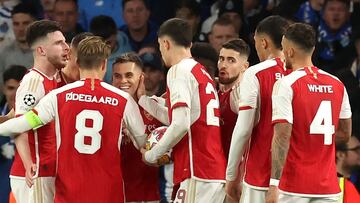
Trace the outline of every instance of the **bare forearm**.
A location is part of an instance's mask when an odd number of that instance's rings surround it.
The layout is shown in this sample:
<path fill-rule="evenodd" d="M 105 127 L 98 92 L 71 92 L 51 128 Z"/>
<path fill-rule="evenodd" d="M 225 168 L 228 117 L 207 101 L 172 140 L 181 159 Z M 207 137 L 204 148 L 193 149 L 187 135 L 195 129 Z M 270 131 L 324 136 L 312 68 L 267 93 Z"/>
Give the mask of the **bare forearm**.
<path fill-rule="evenodd" d="M 32 164 L 32 160 L 31 155 L 30 148 L 28 140 L 28 135 L 27 133 L 23 133 L 21 134 L 15 138 L 15 143 L 17 151 L 22 161 L 25 168 L 26 168 Z"/>
<path fill-rule="evenodd" d="M 288 126 L 292 124 L 286 124 L 278 123 L 280 124 L 275 124 L 274 129 L 274 136 L 273 138 L 271 151 L 272 157 L 272 161 L 271 178 L 279 180 L 281 176 L 286 159 L 290 144 L 291 131 L 291 127 Z"/>

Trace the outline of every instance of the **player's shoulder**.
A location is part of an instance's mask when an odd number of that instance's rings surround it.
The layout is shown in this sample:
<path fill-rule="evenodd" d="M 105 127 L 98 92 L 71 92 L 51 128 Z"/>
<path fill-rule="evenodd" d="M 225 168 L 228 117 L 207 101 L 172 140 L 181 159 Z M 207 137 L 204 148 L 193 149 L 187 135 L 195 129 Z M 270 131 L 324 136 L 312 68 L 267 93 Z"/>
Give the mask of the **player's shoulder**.
<path fill-rule="evenodd" d="M 279 66 L 281 65 L 278 59 L 274 58 L 275 59 L 270 59 L 263 61 L 248 68 L 247 71 L 248 72 L 255 75 L 257 73 L 266 70 L 270 68 Z"/>
<path fill-rule="evenodd" d="M 191 58 L 187 58 L 180 61 L 180 62 L 174 65 L 169 69 L 168 74 L 171 77 L 169 78 L 174 78 L 189 77 L 194 67 L 199 64 L 198 62 Z"/>
<path fill-rule="evenodd" d="M 331 74 L 321 69 L 318 69 L 318 71 L 319 73 L 329 77 L 330 78 L 335 82 L 341 84 L 342 85 L 343 84 L 339 78 L 334 75 Z"/>
<path fill-rule="evenodd" d="M 33 83 L 32 85 L 34 86 L 38 84 L 41 84 L 44 80 L 45 79 L 44 76 L 36 71 L 32 70 L 29 71 L 29 72 L 25 74 L 20 83 L 20 85 L 23 85 Z"/>
<path fill-rule="evenodd" d="M 290 73 L 282 78 L 278 80 L 278 84 L 279 83 L 285 84 L 290 86 L 296 82 L 298 80 L 307 75 L 307 73 L 303 70 L 305 69 L 300 69 L 295 71 L 294 71 Z"/>
<path fill-rule="evenodd" d="M 113 93 L 115 95 L 121 96 L 122 97 L 126 99 L 127 100 L 131 97 L 128 93 L 117 88 L 105 82 L 102 82 L 100 83 L 102 87 Z"/>

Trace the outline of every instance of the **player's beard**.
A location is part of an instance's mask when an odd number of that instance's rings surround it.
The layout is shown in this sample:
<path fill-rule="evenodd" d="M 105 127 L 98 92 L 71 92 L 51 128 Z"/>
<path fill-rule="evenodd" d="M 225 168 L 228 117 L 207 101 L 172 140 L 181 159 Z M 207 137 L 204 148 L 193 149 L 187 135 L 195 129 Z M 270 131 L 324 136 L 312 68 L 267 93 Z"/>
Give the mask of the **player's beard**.
<path fill-rule="evenodd" d="M 219 77 L 219 81 L 220 83 L 225 85 L 230 84 L 237 80 L 239 76 L 238 74 L 237 76 L 226 78 Z"/>
<path fill-rule="evenodd" d="M 63 61 L 61 56 L 55 56 L 51 57 L 52 56 L 48 57 L 49 62 L 57 69 L 59 70 L 65 67 L 66 66 L 66 62 Z"/>

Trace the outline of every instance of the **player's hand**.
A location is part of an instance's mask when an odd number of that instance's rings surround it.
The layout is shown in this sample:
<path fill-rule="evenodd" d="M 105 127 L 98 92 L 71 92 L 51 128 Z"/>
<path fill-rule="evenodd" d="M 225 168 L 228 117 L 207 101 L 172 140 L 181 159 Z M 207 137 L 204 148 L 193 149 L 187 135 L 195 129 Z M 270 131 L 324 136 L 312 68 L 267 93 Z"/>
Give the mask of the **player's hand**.
<path fill-rule="evenodd" d="M 27 167 L 26 168 L 26 172 L 25 176 L 26 184 L 31 188 L 33 184 L 33 178 L 36 172 L 37 166 L 36 168 L 36 164 L 33 164 L 33 163 Z"/>
<path fill-rule="evenodd" d="M 147 165 L 156 167 L 160 166 L 156 163 L 152 163 L 148 162 L 145 158 L 145 154 L 148 150 L 144 148 L 141 148 L 140 151 L 142 155 L 142 161 Z"/>
<path fill-rule="evenodd" d="M 277 203 L 278 201 L 278 195 L 279 195 L 278 191 L 278 187 L 276 186 L 270 185 L 269 189 L 266 194 L 265 201 L 267 203 Z"/>
<path fill-rule="evenodd" d="M 225 191 L 227 195 L 232 201 L 239 202 L 240 200 L 242 190 L 241 183 L 239 180 L 235 180 L 233 181 L 226 181 L 225 190 Z"/>
<path fill-rule="evenodd" d="M 146 94 L 144 82 L 144 76 L 143 73 L 140 77 L 138 88 L 136 92 L 137 100 L 139 100 L 141 96 L 142 96 Z"/>

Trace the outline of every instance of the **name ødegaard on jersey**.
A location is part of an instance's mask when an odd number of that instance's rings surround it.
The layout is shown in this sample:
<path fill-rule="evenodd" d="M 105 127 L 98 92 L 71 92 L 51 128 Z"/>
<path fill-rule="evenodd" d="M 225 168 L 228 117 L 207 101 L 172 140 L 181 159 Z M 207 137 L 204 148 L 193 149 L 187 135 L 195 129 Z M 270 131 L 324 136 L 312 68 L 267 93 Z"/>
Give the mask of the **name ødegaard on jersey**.
<path fill-rule="evenodd" d="M 71 101 L 76 101 L 92 103 L 98 103 L 107 104 L 115 106 L 117 106 L 119 102 L 118 99 L 110 97 L 104 97 L 102 96 L 98 98 L 97 96 L 93 95 L 83 94 L 79 94 L 71 92 L 66 94 L 66 102 Z"/>

